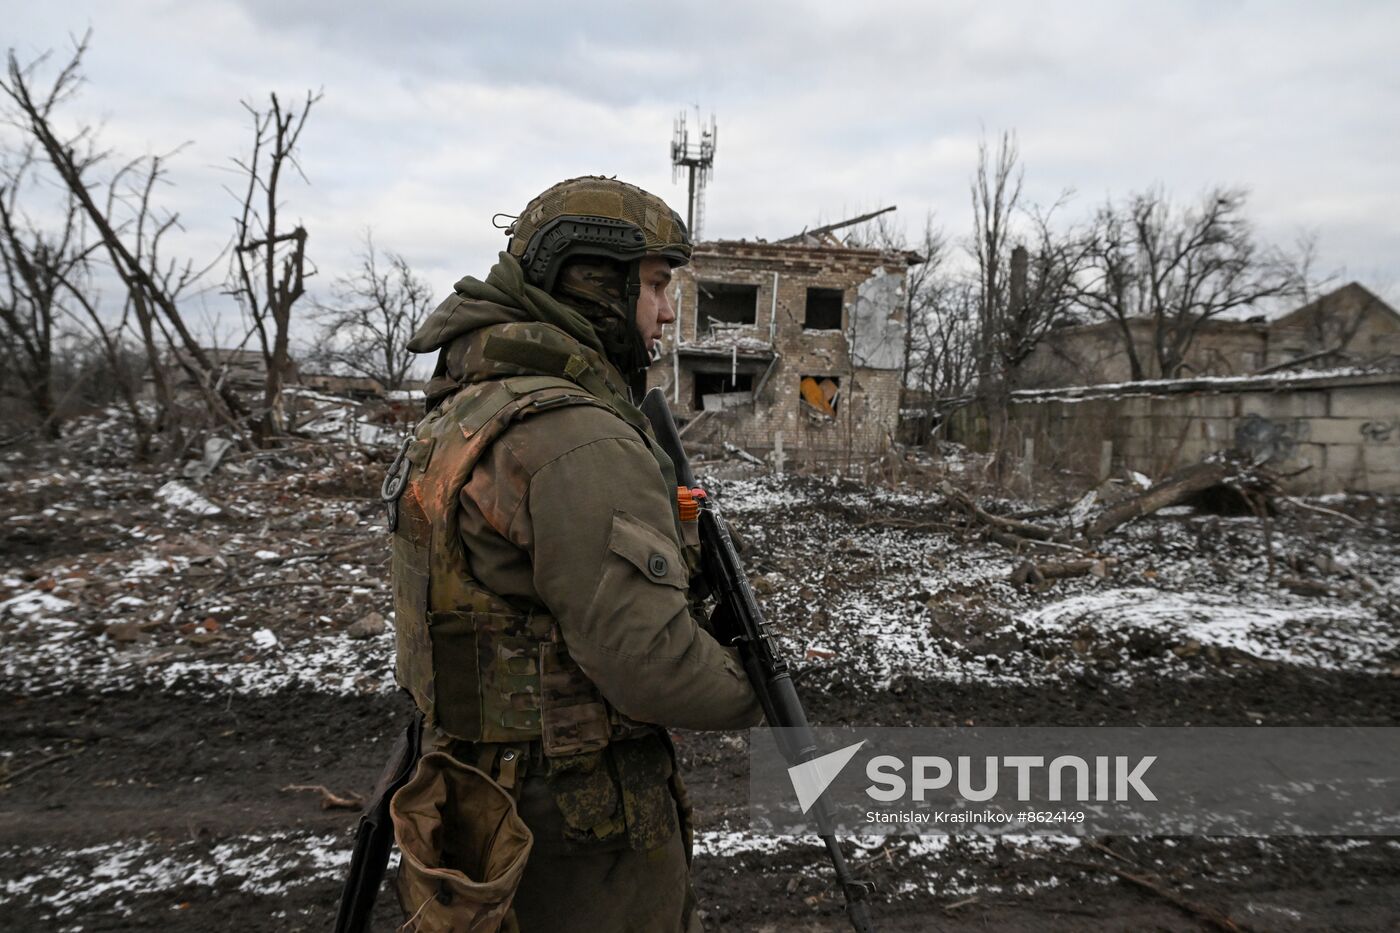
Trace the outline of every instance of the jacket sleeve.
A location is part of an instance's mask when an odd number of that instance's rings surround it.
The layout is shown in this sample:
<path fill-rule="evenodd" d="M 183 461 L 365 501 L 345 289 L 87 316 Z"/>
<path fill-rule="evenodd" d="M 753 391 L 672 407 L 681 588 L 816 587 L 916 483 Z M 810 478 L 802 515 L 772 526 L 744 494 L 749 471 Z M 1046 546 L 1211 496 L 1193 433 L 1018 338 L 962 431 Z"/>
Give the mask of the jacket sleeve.
<path fill-rule="evenodd" d="M 758 702 L 734 651 L 723 647 L 696 624 L 687 604 L 688 576 L 674 529 L 669 494 L 654 460 L 640 440 L 613 436 L 578 445 L 533 471 L 522 511 L 528 511 L 534 584 L 538 595 L 556 618 L 571 655 L 612 704 L 632 719 L 669 726 L 700 729 L 741 728 L 757 724 L 762 718 Z"/>

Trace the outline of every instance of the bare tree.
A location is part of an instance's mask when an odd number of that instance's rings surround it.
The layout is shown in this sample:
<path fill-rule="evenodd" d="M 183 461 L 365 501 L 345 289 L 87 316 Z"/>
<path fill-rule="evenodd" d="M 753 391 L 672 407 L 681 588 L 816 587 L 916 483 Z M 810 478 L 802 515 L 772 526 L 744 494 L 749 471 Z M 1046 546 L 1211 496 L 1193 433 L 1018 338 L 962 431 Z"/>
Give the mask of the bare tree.
<path fill-rule="evenodd" d="M 973 217 L 973 232 L 970 250 L 976 262 L 977 273 L 978 316 L 980 343 L 978 349 L 979 371 L 989 377 L 998 370 L 999 349 L 1006 345 L 1006 321 L 1010 298 L 1008 271 L 1012 216 L 1019 206 L 1024 171 L 1018 167 L 1018 154 L 1014 135 L 1003 131 L 994 154 L 990 152 L 985 138 L 979 142 L 977 167 L 971 186 Z"/>
<path fill-rule="evenodd" d="M 926 319 L 938 303 L 940 295 L 946 287 L 947 240 L 942 230 L 934 225 L 933 213 L 928 213 L 920 241 L 914 250 L 921 261 L 908 268 L 906 275 L 908 302 L 905 325 L 905 342 L 901 386 L 914 387 L 916 380 L 916 373 L 923 368 L 930 349 L 923 337 Z"/>
<path fill-rule="evenodd" d="M 1088 251 L 1076 230 L 1054 231 L 1051 218 L 1071 195 L 1067 190 L 1048 211 L 1022 203 L 1022 174 L 1014 134 L 1003 132 L 993 153 L 984 139 L 979 145 L 977 166 L 971 185 L 974 232 L 968 249 L 975 263 L 974 295 L 977 312 L 976 391 L 986 410 L 998 477 L 1005 474 L 1011 452 L 1009 409 L 1012 391 L 1018 387 L 1022 365 L 1053 327 L 1070 312 L 1077 274 Z"/>
<path fill-rule="evenodd" d="M 902 385 L 913 392 L 913 399 L 923 398 L 925 423 L 929 425 L 949 401 L 965 396 L 977 382 L 979 349 L 982 345 L 980 328 L 981 290 L 976 279 L 949 269 L 948 239 L 928 214 L 919 241 L 911 246 L 921 261 L 907 269 L 908 296 Z M 858 227 L 845 237 L 848 244 L 904 251 L 911 248 L 908 238 L 883 215 Z M 913 400 L 901 407 L 920 408 L 920 403 Z"/>
<path fill-rule="evenodd" d="M 1098 213 L 1094 224 L 1089 271 L 1080 288 L 1079 301 L 1087 311 L 1117 325 L 1133 381 L 1155 376 L 1177 379 L 1187 365 L 1190 348 L 1206 323 L 1227 313 L 1269 299 L 1301 292 L 1303 277 L 1296 262 L 1281 251 L 1258 244 L 1245 217 L 1247 194 L 1238 188 L 1213 188 L 1193 207 L 1182 208 L 1172 203 L 1160 188 L 1132 195 L 1123 205 L 1107 204 Z M 1146 329 L 1147 346 L 1140 346 L 1134 328 Z M 1155 364 L 1156 373 L 1149 373 L 1148 362 Z"/>
<path fill-rule="evenodd" d="M 405 346 L 433 307 L 431 287 L 414 273 L 407 260 L 399 253 L 377 251 L 371 232 L 366 232 L 362 251 L 358 254 L 358 266 L 353 272 L 337 279 L 333 286 L 334 304 L 318 306 L 322 329 L 319 358 L 346 371 L 378 381 L 387 390 L 400 390 L 409 379 L 414 359 Z"/>
<path fill-rule="evenodd" d="M 11 388 L 25 394 L 45 436 L 58 437 L 60 427 L 54 391 L 54 349 L 62 312 L 61 297 L 65 279 L 87 260 L 90 248 L 83 243 L 78 205 L 69 197 L 57 231 L 45 231 L 19 204 L 19 191 L 25 187 L 33 162 L 33 149 L 27 145 L 0 166 L 0 289 L 0 351 Z"/>
<path fill-rule="evenodd" d="M 90 267 L 86 263 L 64 278 L 62 284 L 77 308 L 68 311 L 77 326 L 95 346 L 105 370 L 107 388 L 114 390 L 122 404 L 133 432 L 136 457 L 149 460 L 156 427 L 145 411 L 138 397 L 142 375 L 153 370 L 149 350 L 134 351 L 125 339 L 133 309 L 134 300 L 127 296 L 120 316 L 113 323 L 101 311 L 90 278 Z M 152 377 L 164 385 L 163 373 L 157 368 Z M 168 417 L 169 410 L 161 407 L 159 415 Z"/>
<path fill-rule="evenodd" d="M 1078 278 L 1089 262 L 1091 240 L 1082 231 L 1072 228 L 1055 229 L 1053 217 L 1069 198 L 1067 193 L 1047 211 L 1032 207 L 1023 212 L 1031 225 L 1027 236 L 1031 246 L 1019 245 L 1013 248 L 1007 301 L 995 341 L 1001 366 L 1010 388 L 1020 387 L 1022 366 L 1052 329 L 1076 321 Z"/>
<path fill-rule="evenodd" d="M 1014 390 L 1021 365 L 1042 341 L 1050 329 L 1065 322 L 1073 311 L 1078 277 L 1088 260 L 1089 239 L 1073 228 L 1056 230 L 1053 219 L 1073 193 L 1066 190 L 1048 210 L 1022 203 L 1022 174 L 1014 136 L 1004 132 L 993 155 L 984 140 L 979 146 L 978 164 L 971 188 L 974 232 L 971 251 L 976 262 L 979 334 L 979 373 L 985 380 Z"/>
<path fill-rule="evenodd" d="M 231 290 L 250 319 L 264 358 L 266 375 L 261 426 L 264 437 L 281 433 L 285 428 L 281 391 L 289 365 L 290 326 L 293 307 L 305 292 L 305 280 L 310 274 L 306 254 L 307 231 L 300 223 L 285 231 L 279 224 L 279 186 L 285 169 L 292 168 L 305 180 L 296 158 L 297 143 L 313 105 L 321 98 L 309 91 L 303 106 L 284 110 L 276 94 L 271 94 L 268 110 L 259 110 L 246 102 L 242 104 L 252 117 L 255 138 L 250 157 L 233 161 L 248 178 L 239 213 L 235 220 L 236 236 L 230 273 Z"/>
<path fill-rule="evenodd" d="M 94 178 L 95 170 L 108 156 L 94 145 L 92 128 L 84 126 L 71 135 L 62 135 L 53 122 L 55 109 L 74 94 L 82 82 L 80 67 L 90 39 L 90 32 L 75 43 L 75 51 L 46 90 L 35 92 L 34 74 L 47 55 L 22 67 L 12 50 L 8 55 L 6 80 L 0 82 L 0 89 L 15 108 L 10 121 L 34 141 L 89 224 L 112 269 L 123 284 L 132 313 L 136 316 L 163 410 L 170 411 L 171 393 L 163 378 L 162 344 L 178 350 L 172 357 L 203 396 L 211 415 L 237 433 L 248 411 L 239 398 L 217 382 L 217 368 L 184 321 L 179 302 L 181 294 L 208 270 L 195 268 L 191 262 L 167 261 L 161 254 L 162 239 L 179 224 L 178 215 L 157 211 L 152 202 L 152 191 L 164 177 L 166 156 L 143 157 L 124 164 L 106 183 Z"/>
<path fill-rule="evenodd" d="M 977 351 L 981 341 L 978 326 L 978 293 L 972 281 L 942 275 L 929 282 L 925 289 L 920 313 L 915 316 L 916 384 L 930 392 L 935 402 L 965 396 L 975 383 L 977 372 Z"/>

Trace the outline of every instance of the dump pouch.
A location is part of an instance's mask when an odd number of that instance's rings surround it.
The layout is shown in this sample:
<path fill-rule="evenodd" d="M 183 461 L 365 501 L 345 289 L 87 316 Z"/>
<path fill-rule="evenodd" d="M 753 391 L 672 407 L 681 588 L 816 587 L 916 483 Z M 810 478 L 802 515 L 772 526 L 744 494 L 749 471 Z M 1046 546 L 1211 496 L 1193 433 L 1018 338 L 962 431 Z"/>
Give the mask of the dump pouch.
<path fill-rule="evenodd" d="M 412 779 L 393 796 L 390 807 L 396 841 L 402 854 L 397 883 L 400 902 L 409 920 L 402 929 L 411 933 L 496 933 L 513 928 L 505 925 L 534 840 L 509 793 L 483 772 L 439 751 L 422 756 Z"/>

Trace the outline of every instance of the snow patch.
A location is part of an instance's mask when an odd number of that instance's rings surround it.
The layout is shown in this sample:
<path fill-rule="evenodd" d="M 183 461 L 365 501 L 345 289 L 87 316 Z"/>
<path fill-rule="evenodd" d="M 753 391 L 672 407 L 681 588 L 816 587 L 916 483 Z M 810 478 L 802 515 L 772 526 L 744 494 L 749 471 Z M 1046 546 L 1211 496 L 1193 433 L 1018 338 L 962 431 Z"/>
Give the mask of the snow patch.
<path fill-rule="evenodd" d="M 181 483 L 171 480 L 155 491 L 155 498 L 173 508 L 199 516 L 212 516 L 221 514 L 222 510 L 200 494 Z"/>
<path fill-rule="evenodd" d="M 1374 612 L 1356 604 L 1334 605 L 1279 596 L 1272 602 L 1252 593 L 1238 594 L 1200 591 L 1166 592 L 1146 586 L 1078 594 L 1026 614 L 1021 621 L 1032 630 L 1065 634 L 1085 624 L 1096 630 L 1122 632 L 1140 628 L 1182 643 L 1191 642 L 1236 650 L 1259 659 L 1301 666 L 1336 669 L 1355 669 L 1379 663 L 1381 658 L 1400 647 L 1400 637 L 1377 626 Z"/>
<path fill-rule="evenodd" d="M 35 616 L 41 613 L 60 613 L 74 607 L 74 603 L 45 592 L 29 592 L 0 602 L 0 613 L 7 612 L 15 616 L 28 617 Z"/>
<path fill-rule="evenodd" d="M 6 879 L 0 893 L 0 903 L 41 905 L 52 910 L 54 920 L 79 916 L 86 905 L 115 899 L 125 917 L 142 908 L 136 904 L 122 905 L 122 899 L 151 894 L 186 892 L 190 888 L 236 887 L 241 892 L 274 897 L 297 887 L 339 879 L 349 864 L 352 843 L 341 833 L 317 834 L 285 832 L 233 837 L 216 844 L 184 843 L 174 847 L 138 840 L 68 850 L 43 846 L 0 850 L 0 859 L 11 859 L 21 855 L 41 858 L 45 868 L 26 877 Z"/>

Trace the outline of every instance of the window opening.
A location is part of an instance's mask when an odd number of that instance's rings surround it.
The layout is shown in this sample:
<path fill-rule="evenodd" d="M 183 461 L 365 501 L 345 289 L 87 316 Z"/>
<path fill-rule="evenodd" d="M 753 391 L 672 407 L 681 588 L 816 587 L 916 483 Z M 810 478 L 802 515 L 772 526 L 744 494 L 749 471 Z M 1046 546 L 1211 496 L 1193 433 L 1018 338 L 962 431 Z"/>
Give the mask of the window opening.
<path fill-rule="evenodd" d="M 702 334 L 739 326 L 756 324 L 758 285 L 740 285 L 702 281 L 698 283 L 697 333 Z"/>
<path fill-rule="evenodd" d="M 830 288 L 808 288 L 806 294 L 805 314 L 803 324 L 803 329 L 830 329 L 839 330 L 842 325 L 843 290 Z"/>
<path fill-rule="evenodd" d="M 752 396 L 754 374 L 750 373 L 736 373 L 731 379 L 731 374 L 726 372 L 694 372 L 694 395 L 692 407 L 697 411 L 722 409 L 749 402 Z"/>

